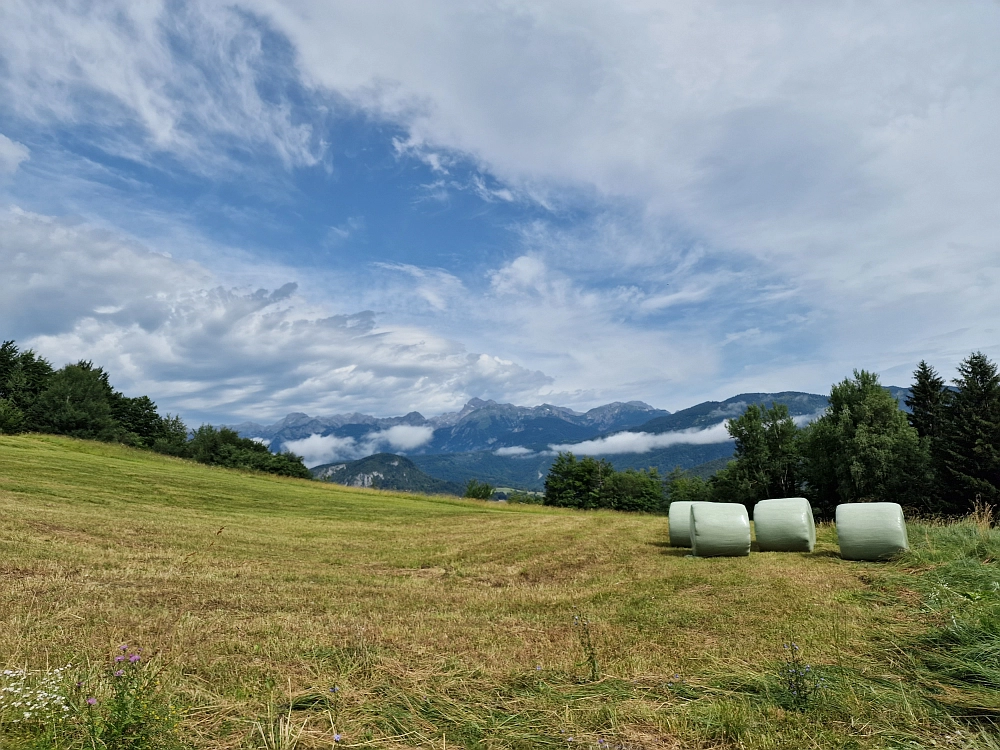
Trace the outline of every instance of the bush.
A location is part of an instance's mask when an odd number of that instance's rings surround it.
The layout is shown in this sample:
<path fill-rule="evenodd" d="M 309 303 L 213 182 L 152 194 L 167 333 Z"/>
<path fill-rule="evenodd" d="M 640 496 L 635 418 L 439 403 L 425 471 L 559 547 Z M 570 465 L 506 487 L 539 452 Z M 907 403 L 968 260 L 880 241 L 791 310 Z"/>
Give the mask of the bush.
<path fill-rule="evenodd" d="M 470 479 L 466 487 L 465 496 L 467 498 L 487 500 L 492 497 L 495 488 L 486 482 L 480 482 L 475 479 Z"/>
<path fill-rule="evenodd" d="M 230 468 L 253 470 L 293 477 L 311 478 L 311 474 L 302 462 L 302 458 L 290 452 L 275 454 L 265 445 L 254 440 L 240 437 L 238 433 L 226 427 L 217 429 L 210 425 L 202 425 L 194 434 L 189 442 L 183 447 L 178 455 L 196 460 L 202 463 Z"/>
<path fill-rule="evenodd" d="M 620 472 L 614 470 L 607 478 L 600 494 L 600 506 L 622 511 L 641 512 L 660 512 L 665 509 L 663 485 L 656 468 L 638 471 L 630 468 Z"/>
<path fill-rule="evenodd" d="M 578 461 L 572 453 L 559 453 L 546 479 L 544 505 L 585 509 L 606 508 L 626 511 L 659 512 L 665 509 L 663 485 L 656 469 L 638 471 L 630 468 L 618 473 L 607 460 L 586 457 Z"/>
<path fill-rule="evenodd" d="M 712 485 L 701 478 L 687 473 L 677 466 L 668 476 L 665 482 L 665 488 L 668 504 L 677 501 L 712 501 Z"/>

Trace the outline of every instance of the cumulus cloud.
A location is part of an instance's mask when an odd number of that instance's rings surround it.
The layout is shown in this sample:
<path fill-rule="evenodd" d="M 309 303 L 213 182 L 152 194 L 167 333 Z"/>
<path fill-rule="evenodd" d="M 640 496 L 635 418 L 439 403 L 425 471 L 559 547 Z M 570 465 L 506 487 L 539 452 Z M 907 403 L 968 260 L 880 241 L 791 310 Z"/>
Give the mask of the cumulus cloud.
<path fill-rule="evenodd" d="M 284 448 L 302 456 L 308 467 L 339 460 L 354 460 L 388 449 L 392 451 L 405 452 L 415 449 L 429 442 L 433 436 L 433 429 L 427 426 L 396 425 L 385 430 L 372 432 L 359 439 L 349 437 L 323 436 L 315 433 L 306 438 L 284 442 Z"/>
<path fill-rule="evenodd" d="M 652 450 L 678 444 L 709 444 L 726 442 L 732 439 L 726 429 L 726 421 L 710 427 L 702 429 L 693 429 L 663 433 L 623 432 L 596 439 L 574 444 L 549 445 L 549 449 L 554 452 L 570 451 L 577 455 L 593 456 L 600 455 L 612 455 L 628 453 L 646 453 Z"/>
<path fill-rule="evenodd" d="M 379 414 L 404 413 L 418 408 L 433 414 L 455 408 L 473 396 L 531 399 L 552 381 L 548 376 L 493 355 L 467 352 L 459 343 L 410 325 L 388 326 L 370 311 L 338 312 L 304 298 L 293 280 L 273 290 L 223 288 L 204 266 L 181 262 L 150 251 L 132 239 L 85 223 L 59 220 L 15 209 L 0 214 L 0 318 L 4 323 L 4 335 L 35 348 L 58 365 L 84 357 L 111 371 L 116 386 L 130 393 L 148 394 L 164 408 L 188 417 L 230 422 L 240 418 L 273 419 L 292 411 L 319 413 L 362 411 Z M 426 428 L 400 425 L 371 438 L 396 449 L 411 449 L 430 439 Z"/>

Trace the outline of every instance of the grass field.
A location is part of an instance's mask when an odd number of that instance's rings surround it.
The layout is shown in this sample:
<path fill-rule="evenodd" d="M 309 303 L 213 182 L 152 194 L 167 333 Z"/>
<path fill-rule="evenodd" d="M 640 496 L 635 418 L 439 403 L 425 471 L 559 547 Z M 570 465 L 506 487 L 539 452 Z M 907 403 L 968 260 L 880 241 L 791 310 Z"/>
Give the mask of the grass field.
<path fill-rule="evenodd" d="M 116 446 L 45 436 L 0 437 L 0 664 L 35 671 L 72 662 L 75 670 L 96 670 L 126 641 L 159 668 L 159 692 L 177 708 L 182 742 L 203 748 L 456 747 L 483 748 L 1000 748 L 995 722 L 1000 718 L 1000 532 L 976 523 L 910 525 L 912 554 L 890 565 L 839 560 L 832 527 L 822 526 L 815 554 L 765 553 L 737 559 L 695 559 L 667 546 L 666 518 L 421 497 L 221 470 Z M 3 748 L 73 746 L 73 732 L 51 734 L 0 718 Z M 790 642 L 823 683 L 808 699 L 793 697 L 782 672 Z M 588 622 L 599 679 L 593 679 L 574 614 Z"/>

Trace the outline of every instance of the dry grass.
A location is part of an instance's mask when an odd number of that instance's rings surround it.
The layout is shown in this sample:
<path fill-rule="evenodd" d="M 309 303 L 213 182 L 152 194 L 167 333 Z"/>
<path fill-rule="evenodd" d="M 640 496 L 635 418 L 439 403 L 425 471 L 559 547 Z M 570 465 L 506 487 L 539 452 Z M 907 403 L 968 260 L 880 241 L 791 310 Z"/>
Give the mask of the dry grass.
<path fill-rule="evenodd" d="M 103 657 L 124 641 L 156 653 L 169 687 L 188 710 L 182 725 L 187 738 L 199 747 L 332 747 L 334 732 L 343 734 L 341 745 L 383 747 L 598 747 L 598 738 L 629 747 L 882 747 L 895 738 L 939 737 L 949 720 L 914 698 L 890 641 L 921 628 L 914 603 L 875 589 L 863 578 L 874 566 L 840 560 L 827 527 L 813 555 L 767 553 L 739 559 L 696 560 L 668 547 L 665 518 L 421 497 L 219 470 L 124 448 L 45 436 L 0 437 L 0 663 L 32 667 Z M 795 640 L 811 662 L 846 676 L 816 715 L 785 711 L 767 699 L 784 643 Z M 592 619 L 604 680 L 586 685 L 572 617 L 576 609 Z M 901 700 L 877 700 L 866 692 L 885 682 Z"/>

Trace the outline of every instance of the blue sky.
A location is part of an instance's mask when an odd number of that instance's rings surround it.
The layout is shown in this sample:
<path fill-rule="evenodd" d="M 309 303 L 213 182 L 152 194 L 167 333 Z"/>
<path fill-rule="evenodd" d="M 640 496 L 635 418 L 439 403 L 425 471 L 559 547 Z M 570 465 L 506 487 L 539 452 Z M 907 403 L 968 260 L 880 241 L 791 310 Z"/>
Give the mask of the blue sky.
<path fill-rule="evenodd" d="M 626 2 L 342 3 L 296 1 L 35 3 L 13 0 L 0 8 L 0 262 L 0 335 L 33 347 L 58 364 L 85 357 L 105 366 L 126 393 L 144 393 L 189 421 L 274 420 L 291 411 L 434 414 L 458 408 L 471 397 L 588 408 L 607 401 L 639 399 L 670 410 L 744 391 L 807 390 L 822 393 L 857 366 L 878 371 L 886 383 L 905 384 L 922 357 L 947 374 L 974 348 L 999 357 L 1000 230 L 1000 7 L 995 3 Z"/>

